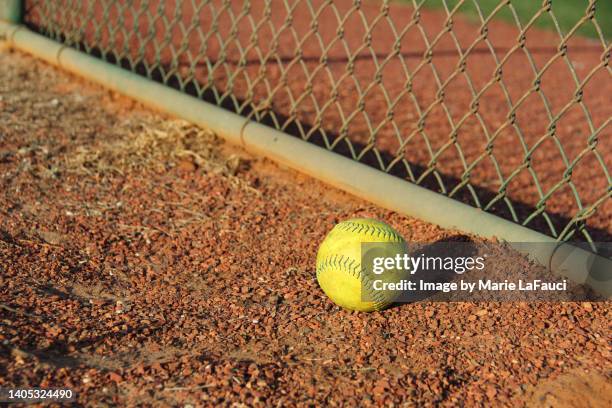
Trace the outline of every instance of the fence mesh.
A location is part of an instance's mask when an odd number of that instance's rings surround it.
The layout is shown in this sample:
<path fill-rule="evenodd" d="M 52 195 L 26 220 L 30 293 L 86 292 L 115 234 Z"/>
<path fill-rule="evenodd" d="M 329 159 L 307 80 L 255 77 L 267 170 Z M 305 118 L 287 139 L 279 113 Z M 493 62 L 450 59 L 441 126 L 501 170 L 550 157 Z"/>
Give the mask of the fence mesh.
<path fill-rule="evenodd" d="M 519 0 L 503 0 L 486 9 L 482 0 L 426 0 L 407 2 L 327 0 L 178 1 L 174 0 L 25 0 L 25 21 L 32 29 L 61 42 L 268 125 L 403 178 L 563 240 L 612 241 L 612 181 L 609 170 L 612 164 L 610 43 L 604 29 L 611 21 L 598 21 L 604 1 L 584 1 L 581 15 L 561 24 L 553 1 L 545 1 L 526 17 Z M 549 29 L 539 28 L 544 21 Z"/>

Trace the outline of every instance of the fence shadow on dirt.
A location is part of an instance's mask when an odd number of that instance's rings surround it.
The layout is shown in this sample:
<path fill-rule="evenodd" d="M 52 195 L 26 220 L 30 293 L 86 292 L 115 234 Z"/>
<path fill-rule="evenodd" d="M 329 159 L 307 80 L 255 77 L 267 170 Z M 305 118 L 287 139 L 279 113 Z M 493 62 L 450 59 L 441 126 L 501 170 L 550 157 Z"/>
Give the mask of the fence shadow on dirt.
<path fill-rule="evenodd" d="M 288 134 L 295 137 L 299 137 L 300 133 L 312 134 L 308 141 L 325 149 L 324 135 L 321 130 L 307 123 L 288 122 L 289 118 L 275 111 L 274 115 L 280 123 L 288 123 L 284 130 Z M 513 208 L 519 220 L 524 220 L 530 215 L 537 211 L 536 207 L 527 203 L 512 201 Z M 589 226 L 588 230 L 594 242 L 612 242 L 612 232 L 601 228 Z M 473 184 L 469 184 L 474 190 L 482 203 L 488 203 L 498 195 L 497 191 Z M 550 228 L 545 218 L 541 214 L 530 221 L 527 227 L 550 236 Z M 501 199 L 487 211 L 506 219 L 512 220 L 512 215 L 508 207 Z M 573 220 L 569 217 L 559 214 L 548 212 L 547 215 L 557 230 L 561 230 Z M 449 191 L 462 182 L 460 178 L 441 172 L 437 169 L 437 173 Z M 418 184 L 423 187 L 436 192 L 440 192 L 439 182 L 432 172 Z M 467 204 L 474 206 L 474 198 L 465 185 L 452 198 Z M 381 169 L 377 158 L 372 149 L 359 162 L 374 168 Z M 408 172 L 404 167 L 395 166 L 387 173 L 408 181 Z M 346 144 L 339 143 L 334 147 L 333 152 L 352 159 L 352 154 Z M 412 162 L 407 158 L 413 174 L 417 178 L 428 170 L 425 166 Z M 396 157 L 390 152 L 378 150 L 380 156 L 385 163 L 389 163 Z M 205 93 L 201 99 L 207 102 L 216 104 L 214 93 L 210 91 Z M 237 111 L 232 101 L 228 100 L 220 106 L 231 111 Z M 260 123 L 273 127 L 274 123 L 271 117 L 268 115 L 263 117 Z M 363 151 L 367 145 L 351 140 L 355 151 Z M 332 140 L 340 136 L 325 130 L 327 138 Z M 573 239 L 581 242 L 582 235 L 576 232 Z M 253 111 L 248 109 L 240 114 L 247 117 Z M 244 101 L 239 101 L 239 106 L 243 106 Z M 178 84 L 171 84 L 176 88 Z M 192 92 L 192 96 L 198 96 Z"/>
<path fill-rule="evenodd" d="M 328 64 L 345 64 L 351 61 L 369 60 L 373 58 L 384 60 L 389 57 L 389 53 L 363 53 L 355 56 L 349 59 L 348 57 L 329 56 L 325 57 Z M 548 46 L 531 46 L 529 49 L 530 54 L 535 55 L 544 54 L 553 55 L 559 52 L 558 47 Z M 436 55 L 440 57 L 456 57 L 459 51 L 465 56 L 469 49 L 441 49 L 436 51 Z M 572 54 L 594 52 L 601 53 L 601 47 L 597 46 L 581 46 L 572 48 Z M 397 54 L 397 56 L 405 59 L 412 58 L 423 58 L 426 50 L 420 51 L 402 52 Z M 275 64 L 279 63 L 287 64 L 292 63 L 295 59 L 295 55 L 289 56 L 281 56 L 277 58 L 268 60 L 267 64 Z M 487 48 L 474 48 L 469 50 L 469 55 L 491 55 L 491 50 Z M 319 63 L 321 60 L 321 56 L 302 56 L 301 61 L 305 63 Z M 245 67 L 262 64 L 261 59 L 245 59 L 241 64 Z M 500 56 L 508 55 L 513 50 L 509 47 L 496 47 L 495 52 Z M 241 61 L 234 59 L 227 58 L 223 60 L 224 64 L 236 66 L 240 65 Z M 217 65 L 219 61 L 212 59 L 207 63 L 213 66 Z M 198 67 L 206 65 L 204 62 L 199 62 L 193 66 Z M 179 64 L 188 64 L 182 60 Z"/>
<path fill-rule="evenodd" d="M 325 149 L 324 135 L 320 129 L 313 129 L 313 124 L 290 122 L 288 117 L 275 111 L 274 115 L 280 123 L 288 123 L 284 131 L 291 136 L 299 137 L 300 133 L 312 134 L 308 141 Z M 512 200 L 512 204 L 519 219 L 524 220 L 531 214 L 537 211 L 536 207 L 527 203 Z M 476 185 L 470 184 L 483 204 L 488 203 L 498 195 L 498 191 Z M 612 242 L 612 232 L 596 227 L 588 227 L 588 231 L 595 242 Z M 545 218 L 541 214 L 530 221 L 527 227 L 550 236 L 550 228 Z M 504 201 L 500 200 L 488 211 L 505 219 L 512 220 L 512 214 Z M 571 222 L 571 218 L 563 215 L 547 212 L 548 216 L 558 232 Z M 449 191 L 463 181 L 461 179 L 452 175 L 443 173 L 438 170 L 437 173 Z M 452 198 L 473 206 L 475 201 L 465 185 Z M 431 172 L 419 185 L 430 190 L 439 192 L 439 182 Z M 371 149 L 359 162 L 380 170 L 378 159 Z M 426 167 L 413 162 L 406 158 L 416 179 L 428 170 Z M 348 158 L 352 158 L 351 152 L 346 144 L 340 143 L 334 147 L 334 152 Z M 394 166 L 388 174 L 408 180 L 407 170 L 400 166 Z M 391 152 L 378 150 L 379 155 L 385 163 L 390 163 L 395 157 Z M 215 96 L 212 91 L 208 91 L 201 97 L 205 101 L 216 105 Z M 274 123 L 270 115 L 265 115 L 259 123 L 273 127 Z M 220 106 L 231 111 L 236 111 L 233 101 L 228 100 Z M 367 145 L 351 140 L 355 151 L 363 151 Z M 326 131 L 327 138 L 334 139 L 340 136 Z M 253 111 L 248 109 L 240 114 L 244 116 L 250 115 Z M 577 233 L 573 235 L 578 241 L 582 238 L 582 234 Z M 178 88 L 178 82 L 169 85 Z M 239 101 L 239 106 L 243 106 L 245 101 Z M 198 96 L 193 92 L 189 92 L 193 96 Z"/>
<path fill-rule="evenodd" d="M 288 117 L 275 111 L 274 115 L 279 123 L 288 123 L 284 130 L 288 134 L 295 137 L 299 137 L 300 133 L 312 134 L 308 141 L 325 149 L 324 135 L 320 129 L 313 129 L 312 124 L 301 122 L 290 122 Z M 512 205 L 519 220 L 524 220 L 531 214 L 537 211 L 536 207 L 527 203 L 512 200 Z M 498 191 L 476 185 L 470 184 L 482 203 L 488 203 L 498 195 Z M 587 227 L 594 242 L 612 242 L 612 232 L 596 227 Z M 541 214 L 530 221 L 527 227 L 550 236 L 550 228 L 545 218 Z M 512 214 L 502 199 L 487 211 L 506 219 L 512 220 Z M 573 220 L 569 217 L 559 214 L 548 212 L 547 215 L 557 230 L 561 230 Z M 438 170 L 437 174 L 449 191 L 462 182 L 461 179 L 452 175 L 443 173 Z M 452 198 L 467 204 L 474 206 L 474 200 L 469 190 L 464 185 Z M 440 192 L 439 182 L 431 172 L 418 185 L 433 191 Z M 371 150 L 363 156 L 360 162 L 371 167 L 380 169 L 375 153 Z M 426 167 L 413 162 L 407 158 L 413 174 L 417 178 L 428 170 Z M 334 147 L 334 152 L 348 158 L 352 158 L 351 152 L 346 144 L 340 143 Z M 408 180 L 408 174 L 405 168 L 395 165 L 388 174 Z M 391 152 L 378 150 L 379 155 L 385 163 L 390 163 L 395 157 Z M 210 91 L 204 94 L 201 99 L 207 102 L 216 104 L 214 93 Z M 265 115 L 260 122 L 265 125 L 275 127 L 271 115 Z M 231 111 L 236 111 L 233 101 L 228 100 L 220 106 Z M 363 151 L 367 145 L 351 140 L 355 151 Z M 340 136 L 326 131 L 327 138 L 332 140 Z M 575 233 L 573 238 L 579 242 L 583 234 Z M 253 111 L 248 109 L 240 114 L 247 117 Z M 244 101 L 239 101 L 239 106 L 243 106 Z M 167 84 L 177 88 L 178 84 Z M 192 92 L 192 96 L 198 96 Z"/>

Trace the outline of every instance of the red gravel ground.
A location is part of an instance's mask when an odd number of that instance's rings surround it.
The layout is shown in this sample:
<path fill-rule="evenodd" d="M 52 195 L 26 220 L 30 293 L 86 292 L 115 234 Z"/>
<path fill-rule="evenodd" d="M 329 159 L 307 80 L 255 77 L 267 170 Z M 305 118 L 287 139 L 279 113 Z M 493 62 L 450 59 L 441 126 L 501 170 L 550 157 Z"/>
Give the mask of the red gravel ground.
<path fill-rule="evenodd" d="M 314 263 L 317 246 L 335 222 L 358 215 L 384 219 L 410 239 L 431 242 L 456 237 L 460 234 L 372 206 L 299 174 L 225 144 L 208 132 L 149 111 L 130 101 L 71 77 L 20 53 L 1 52 L 0 57 L 0 247 L 0 386 L 66 386 L 76 390 L 81 405 L 303 406 L 412 405 L 584 406 L 605 407 L 612 405 L 610 303 L 415 303 L 369 314 L 349 313 L 331 304 L 316 284 Z M 531 266 L 517 258 L 515 263 L 526 269 Z"/>
<path fill-rule="evenodd" d="M 189 83 L 188 90 L 203 89 L 206 97 L 236 110 L 252 99 L 255 106 L 262 107 L 268 99 L 277 126 L 321 144 L 321 130 L 334 149 L 349 154 L 346 141 L 350 141 L 356 155 L 377 167 L 381 165 L 369 149 L 377 147 L 387 170 L 438 191 L 443 191 L 473 205 L 487 206 L 494 198 L 493 212 L 512 219 L 508 204 L 498 192 L 503 181 L 510 179 L 505 190 L 521 223 L 537 209 L 550 214 L 550 223 L 540 214 L 527 225 L 551 235 L 559 234 L 579 211 L 607 197 L 587 222 L 593 241 L 612 242 L 612 200 L 609 195 L 612 155 L 610 46 L 599 41 L 574 36 L 565 44 L 566 54 L 560 54 L 561 37 L 555 32 L 531 28 L 524 34 L 524 48 L 517 47 L 521 31 L 516 25 L 493 19 L 488 23 L 486 41 L 481 35 L 480 26 L 456 14 L 449 33 L 445 11 L 422 9 L 416 19 L 412 7 L 393 1 L 382 18 L 381 1 L 323 0 L 229 2 L 222 0 L 183 2 L 153 0 L 145 2 L 106 1 L 102 2 L 80 1 L 77 6 L 65 0 L 52 7 L 40 0 L 27 0 L 27 21 L 37 28 L 52 27 L 52 34 L 69 33 L 68 38 L 81 40 L 87 47 L 101 50 L 106 58 L 129 57 L 132 66 L 144 64 L 151 75 L 175 85 Z M 576 162 L 568 184 L 556 188 L 564 179 L 569 163 Z M 520 168 L 532 147 L 531 166 Z M 492 135 L 496 136 L 489 155 L 484 154 Z M 554 136 L 545 136 L 555 117 Z M 464 53 L 465 71 L 456 74 Z M 588 139 L 597 132 L 597 142 L 589 147 Z M 462 183 L 469 175 L 473 192 Z M 436 173 L 425 171 L 435 163 Z M 470 113 L 475 105 L 479 116 Z M 426 56 L 431 45 L 431 59 Z"/>

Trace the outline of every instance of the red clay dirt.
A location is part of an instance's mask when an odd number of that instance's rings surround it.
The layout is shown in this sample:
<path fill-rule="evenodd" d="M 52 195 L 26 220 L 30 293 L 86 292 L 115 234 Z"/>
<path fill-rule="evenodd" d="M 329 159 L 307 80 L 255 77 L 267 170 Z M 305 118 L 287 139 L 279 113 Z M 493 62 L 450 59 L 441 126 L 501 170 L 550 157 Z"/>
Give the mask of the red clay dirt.
<path fill-rule="evenodd" d="M 437 191 L 453 192 L 455 198 L 485 207 L 493 200 L 492 212 L 512 219 L 509 204 L 497 190 L 507 181 L 505 191 L 520 222 L 536 211 L 537 215 L 527 225 L 548 234 L 559 235 L 577 213 L 603 199 L 596 212 L 586 221 L 593 241 L 612 242 L 612 201 L 609 194 L 612 161 L 610 47 L 601 41 L 572 36 L 566 43 L 565 53 L 558 52 L 562 41 L 558 33 L 531 28 L 524 33 L 524 47 L 516 47 L 521 41 L 518 26 L 493 19 L 487 24 L 486 37 L 481 36 L 480 25 L 455 14 L 449 33 L 446 12 L 422 8 L 416 16 L 410 5 L 393 2 L 386 10 L 380 1 L 324 0 L 292 1 L 277 0 L 181 2 L 153 0 L 146 2 L 80 2 L 76 8 L 70 1 L 52 7 L 39 0 L 28 0 L 26 20 L 36 29 L 52 28 L 51 34 L 68 33 L 68 40 L 78 40 L 89 50 L 98 50 L 111 60 L 128 57 L 132 65 L 174 85 L 181 83 L 189 90 L 198 89 L 205 97 L 232 109 L 245 110 L 246 100 L 263 109 L 268 119 L 275 117 L 278 126 L 317 143 L 324 143 L 321 130 L 335 150 L 350 154 L 346 141 L 350 140 L 356 156 L 380 168 L 381 164 L 370 151 L 375 146 L 382 156 L 382 167 Z M 455 75 L 464 55 L 465 71 Z M 473 192 L 462 183 L 469 175 Z M 494 136 L 490 154 L 484 152 Z M 435 162 L 435 173 L 425 171 Z M 567 173 L 568 166 L 575 161 L 573 172 Z M 530 155 L 530 165 L 520 167 Z M 571 183 L 555 188 L 567 178 Z M 585 239 L 579 231 L 574 238 Z M 549 221 L 540 213 L 546 210 Z"/>
<path fill-rule="evenodd" d="M 88 84 L 17 52 L 0 52 L 0 275 L 0 386 L 72 387 L 82 405 L 300 406 L 415 405 L 423 406 L 490 405 L 611 406 L 610 303 L 414 303 L 371 314 L 350 313 L 335 306 L 323 295 L 315 280 L 314 260 L 319 243 L 337 221 L 356 216 L 374 217 L 388 222 L 410 239 L 428 242 L 454 238 L 461 234 L 391 212 L 338 192 L 314 180 L 227 145 L 208 132 L 149 111 L 128 100 Z M 518 257 L 513 263 L 526 270 L 532 266 Z"/>

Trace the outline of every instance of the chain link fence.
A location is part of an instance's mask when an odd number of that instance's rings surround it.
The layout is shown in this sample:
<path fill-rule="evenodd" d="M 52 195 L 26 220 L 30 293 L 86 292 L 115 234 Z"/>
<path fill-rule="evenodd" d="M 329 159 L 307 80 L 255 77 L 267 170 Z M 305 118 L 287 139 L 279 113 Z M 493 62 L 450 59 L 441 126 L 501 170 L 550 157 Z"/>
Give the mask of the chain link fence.
<path fill-rule="evenodd" d="M 526 16 L 518 0 L 497 1 L 485 10 L 491 0 L 428 0 L 397 2 L 380 1 L 272 0 L 233 1 L 223 0 L 25 0 L 25 21 L 31 29 L 78 49 L 255 120 L 400 177 L 563 240 L 612 241 L 612 192 L 611 77 L 609 37 L 603 30 L 611 21 L 599 21 L 604 0 L 578 1 L 582 13 L 560 23 L 555 3 L 547 0 Z"/>

